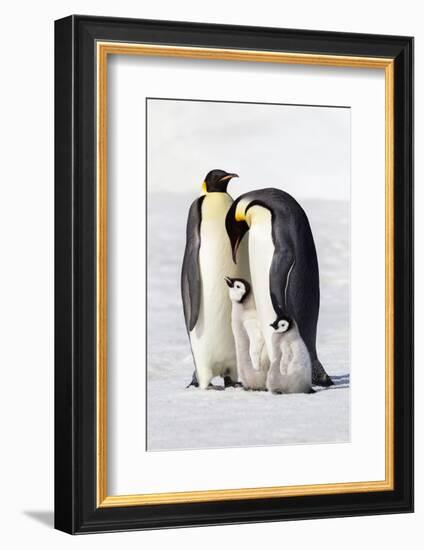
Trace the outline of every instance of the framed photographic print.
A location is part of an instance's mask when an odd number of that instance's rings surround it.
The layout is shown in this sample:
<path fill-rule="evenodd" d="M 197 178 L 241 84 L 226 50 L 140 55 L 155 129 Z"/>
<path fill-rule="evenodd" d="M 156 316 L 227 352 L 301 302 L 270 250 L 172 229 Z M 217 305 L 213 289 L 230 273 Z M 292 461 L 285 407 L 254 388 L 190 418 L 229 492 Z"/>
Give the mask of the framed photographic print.
<path fill-rule="evenodd" d="M 55 23 L 55 526 L 63 532 L 80 533 L 404 512 L 413 510 L 413 38 L 404 37 L 77 16 L 70 16 Z"/>

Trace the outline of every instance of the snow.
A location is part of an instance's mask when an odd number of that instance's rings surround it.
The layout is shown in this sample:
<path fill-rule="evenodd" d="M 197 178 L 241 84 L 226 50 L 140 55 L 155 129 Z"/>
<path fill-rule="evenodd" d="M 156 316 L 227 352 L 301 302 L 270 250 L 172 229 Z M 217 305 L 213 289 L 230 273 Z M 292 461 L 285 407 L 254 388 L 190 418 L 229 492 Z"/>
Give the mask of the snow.
<path fill-rule="evenodd" d="M 218 391 L 214 390 L 202 391 L 192 387 L 186 389 L 193 373 L 193 363 L 183 317 L 180 290 L 180 273 L 185 240 L 186 215 L 193 197 L 182 193 L 168 194 L 150 193 L 149 197 L 148 240 L 148 305 L 147 404 L 147 447 L 148 451 L 301 444 L 348 442 L 350 435 L 350 388 L 349 309 L 350 293 L 349 270 L 349 206 L 348 202 L 315 200 L 302 201 L 302 205 L 308 214 L 316 244 L 320 268 L 321 294 L 321 307 L 318 328 L 318 355 L 336 385 L 328 389 L 316 388 L 316 394 L 273 395 L 266 392 L 247 392 L 240 388 Z M 215 383 L 222 384 L 222 380 L 216 378 Z"/>

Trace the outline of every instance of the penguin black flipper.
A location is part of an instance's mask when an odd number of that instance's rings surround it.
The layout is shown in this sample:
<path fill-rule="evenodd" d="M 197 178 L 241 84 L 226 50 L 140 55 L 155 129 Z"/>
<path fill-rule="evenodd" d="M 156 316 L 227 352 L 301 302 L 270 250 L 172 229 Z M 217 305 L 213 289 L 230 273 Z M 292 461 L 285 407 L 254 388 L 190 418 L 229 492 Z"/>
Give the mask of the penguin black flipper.
<path fill-rule="evenodd" d="M 185 321 L 188 333 L 193 329 L 197 322 L 200 308 L 201 292 L 201 279 L 199 261 L 199 253 L 201 241 L 200 234 L 201 212 L 204 196 L 201 196 L 193 202 L 190 208 L 187 221 L 186 240 L 186 245 L 182 267 L 181 284 L 181 288 Z"/>
<path fill-rule="evenodd" d="M 290 280 L 290 276 L 295 265 L 295 260 L 294 251 L 287 247 L 282 249 L 276 246 L 270 269 L 270 296 L 274 310 L 279 318 L 286 318 L 291 319 L 292 313 L 289 309 L 286 297 L 289 289 Z"/>

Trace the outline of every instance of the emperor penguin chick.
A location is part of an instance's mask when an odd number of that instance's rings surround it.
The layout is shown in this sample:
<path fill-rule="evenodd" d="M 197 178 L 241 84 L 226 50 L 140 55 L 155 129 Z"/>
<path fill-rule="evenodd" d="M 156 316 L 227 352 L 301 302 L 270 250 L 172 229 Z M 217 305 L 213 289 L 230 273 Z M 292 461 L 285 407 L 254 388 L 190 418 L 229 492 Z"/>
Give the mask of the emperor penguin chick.
<path fill-rule="evenodd" d="M 267 373 L 269 369 L 269 360 L 264 339 L 262 333 L 257 315 L 253 294 L 249 282 L 243 279 L 224 277 L 229 289 L 229 294 L 232 305 L 231 324 L 235 342 L 238 374 L 240 380 L 245 390 L 266 390 L 266 383 Z"/>
<path fill-rule="evenodd" d="M 266 384 L 268 391 L 278 394 L 295 393 L 314 393 L 312 386 L 312 367 L 309 353 L 303 340 L 300 336 L 296 322 L 285 318 L 278 318 L 271 325 L 274 330 L 272 337 L 273 354 L 274 358 L 268 373 Z"/>

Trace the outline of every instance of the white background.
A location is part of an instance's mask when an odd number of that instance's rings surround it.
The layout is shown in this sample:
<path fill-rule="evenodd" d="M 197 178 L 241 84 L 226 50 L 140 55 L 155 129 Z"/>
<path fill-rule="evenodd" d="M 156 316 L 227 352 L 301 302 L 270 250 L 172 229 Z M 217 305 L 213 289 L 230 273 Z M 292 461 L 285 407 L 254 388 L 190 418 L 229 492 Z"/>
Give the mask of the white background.
<path fill-rule="evenodd" d="M 108 391 L 109 421 L 113 428 L 108 431 L 109 467 L 109 494 L 127 494 L 338 482 L 384 480 L 384 344 L 385 142 L 384 126 L 385 106 L 384 71 L 341 68 L 298 67 L 269 64 L 258 67 L 256 63 L 202 62 L 190 60 L 146 60 L 141 57 L 128 57 L 111 60 L 108 72 L 110 81 L 109 110 L 109 257 L 109 334 Z M 143 338 L 145 317 L 144 187 L 145 118 L 145 97 L 158 97 L 165 90 L 177 97 L 187 97 L 188 92 L 199 99 L 259 101 L 329 105 L 350 105 L 352 113 L 351 129 L 345 130 L 344 141 L 351 144 L 352 171 L 344 169 L 352 179 L 351 289 L 354 298 L 351 305 L 352 395 L 351 442 L 337 445 L 308 445 L 261 447 L 242 449 L 176 450 L 163 453 L 146 453 L 144 447 L 145 435 L 145 343 Z M 328 172 L 304 152 L 300 160 L 299 145 L 290 147 L 282 145 L 275 158 L 264 163 L 280 167 L 285 190 L 297 197 L 304 178 L 314 181 L 308 171 L 298 166 L 306 156 L 321 177 Z M 187 168 L 182 175 L 178 169 L 179 163 L 161 155 L 161 162 L 173 168 L 172 176 L 164 170 L 159 178 L 151 178 L 155 171 L 149 162 L 149 192 L 162 179 L 179 188 L 183 187 L 181 180 L 198 179 L 192 195 L 198 196 L 204 175 Z M 241 175 L 239 186 L 255 188 L 254 162 L 231 167 Z M 183 143 L 188 164 L 204 170 L 205 162 L 195 145 Z M 297 107 L 304 112 L 296 118 L 299 127 L 310 116 L 310 107 Z M 291 174 L 283 155 L 290 153 L 296 157 Z M 217 129 L 218 134 L 231 127 L 231 116 L 225 116 L 226 124 Z M 234 162 L 240 161 L 238 143 L 231 151 Z M 325 115 L 321 112 L 321 139 L 325 139 Z M 290 182 L 296 178 L 294 167 L 300 175 L 296 186 L 290 187 Z M 230 163 L 230 155 L 226 162 L 210 161 L 214 167 Z M 321 185 L 334 194 L 331 183 L 325 181 Z M 184 123 L 189 131 L 195 128 L 185 116 Z M 235 183 L 230 192 L 236 195 L 242 191 Z M 271 175 L 262 180 L 264 187 L 274 180 Z M 238 468 L 216 468 L 224 462 Z M 267 464 L 266 468 L 251 468 L 251 464 Z M 262 113 L 262 130 L 269 127 Z M 247 124 L 245 114 L 240 116 L 239 124 Z M 266 154 L 258 150 L 258 159 L 267 159 Z M 159 126 L 165 137 L 170 137 L 165 127 Z M 262 139 L 259 134 L 258 143 L 269 151 Z M 339 178 L 344 184 L 346 197 L 350 185 Z M 152 308 L 158 304 L 150 294 Z M 256 106 L 250 105 L 250 117 Z M 202 84 L 211 81 L 207 88 Z"/>
<path fill-rule="evenodd" d="M 282 185 L 299 200 L 312 199 L 350 201 L 351 109 L 341 107 L 354 93 L 359 91 L 365 103 L 369 92 L 363 79 L 372 80 L 372 84 L 382 92 L 381 103 L 384 117 L 384 70 L 361 70 L 361 81 L 357 69 L 330 68 L 273 64 L 265 64 L 258 71 L 256 63 L 246 63 L 222 61 L 187 60 L 159 58 L 149 62 L 155 72 L 161 67 L 174 67 L 175 77 L 168 77 L 173 84 L 171 89 L 162 82 L 154 88 L 161 93 L 187 93 L 191 98 L 200 93 L 213 102 L 148 99 L 148 187 L 150 193 L 199 193 L 199 183 L 211 166 L 221 166 L 239 174 L 240 179 L 233 181 L 229 189 L 232 198 L 258 188 Z M 108 78 L 121 81 L 125 73 L 135 87 L 133 72 L 139 72 L 141 76 L 136 81 L 137 87 L 148 84 L 146 92 L 152 89 L 153 79 L 144 78 L 146 58 L 113 56 L 109 63 Z M 270 97 L 296 98 L 298 103 L 308 98 L 316 104 L 323 100 L 327 106 L 334 99 L 339 107 L 325 107 L 298 105 L 217 102 L 217 93 L 226 100 L 230 97 L 240 98 L 245 96 L 270 102 Z M 122 94 L 129 84 L 113 85 L 115 91 L 122 90 L 119 101 L 122 109 L 134 110 L 134 106 L 126 105 Z M 371 114 L 380 115 L 374 99 L 368 103 Z M 320 98 L 314 93 L 317 81 L 325 90 Z M 128 99 L 136 96 L 136 104 L 140 103 L 141 89 L 128 95 Z M 145 110 L 141 108 L 135 122 L 141 125 Z M 347 83 L 348 97 L 340 94 L 343 81 Z M 252 74 L 250 85 L 246 83 L 246 72 L 250 69 Z M 185 65 L 192 68 L 181 75 L 181 70 Z M 206 90 L 203 83 L 207 77 L 211 81 Z M 109 113 L 114 99 L 109 95 Z M 314 84 L 308 85 L 308 79 L 315 76 Z M 213 68 L 217 73 L 207 76 Z M 122 68 L 113 70 L 118 65 Z"/>
<path fill-rule="evenodd" d="M 0 110 L 1 160 L 0 242 L 2 263 L 0 292 L 1 332 L 0 364 L 2 369 L 0 409 L 2 444 L 0 479 L 1 494 L 0 515 L 0 540 L 5 548 L 41 547 L 48 548 L 91 548 L 160 548 L 184 546 L 188 548 L 212 548 L 234 544 L 250 549 L 267 543 L 294 545 L 298 548 L 355 549 L 360 545 L 378 545 L 387 549 L 421 547 L 424 515 L 424 493 L 422 469 L 424 436 L 423 400 L 416 399 L 417 430 L 416 449 L 416 515 L 353 518 L 243 526 L 234 526 L 141 533 L 126 533 L 72 538 L 51 529 L 51 513 L 53 502 L 53 128 L 53 20 L 71 13 L 88 13 L 102 15 L 155 18 L 360 32 L 416 35 L 416 90 L 417 104 L 416 151 L 424 149 L 423 124 L 424 33 L 420 3 L 406 0 L 401 4 L 397 1 L 373 2 L 359 0 L 349 4 L 332 1 L 284 3 L 263 0 L 260 4 L 222 0 L 211 2 L 158 0 L 150 5 L 123 0 L 86 1 L 71 2 L 16 2 L 3 8 L 2 47 L 2 77 Z M 418 398 L 424 381 L 422 370 L 423 294 L 422 285 L 416 287 L 417 321 L 416 385 Z M 416 281 L 423 281 L 423 216 L 418 216 L 416 224 Z M 422 180 L 424 176 L 422 154 L 416 154 L 416 205 L 423 204 Z"/>

